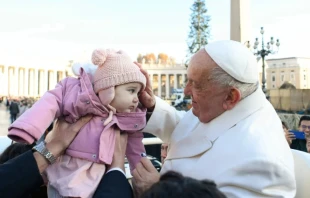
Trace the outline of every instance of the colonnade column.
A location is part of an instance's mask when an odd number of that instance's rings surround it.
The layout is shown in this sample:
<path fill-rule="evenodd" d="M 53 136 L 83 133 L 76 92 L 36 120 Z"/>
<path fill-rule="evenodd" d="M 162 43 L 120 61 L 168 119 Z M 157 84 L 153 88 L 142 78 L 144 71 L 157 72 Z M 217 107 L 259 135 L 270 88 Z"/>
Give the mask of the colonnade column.
<path fill-rule="evenodd" d="M 14 69 L 14 79 L 13 77 L 14 81 L 14 89 L 13 94 L 14 96 L 18 96 L 19 92 L 19 69 L 20 68 L 16 67 Z"/>
<path fill-rule="evenodd" d="M 3 74 L 2 79 L 4 79 L 0 82 L 3 82 L 3 86 L 2 90 L 3 90 L 2 94 L 6 96 L 10 95 L 8 93 L 8 85 L 9 87 L 8 78 L 8 71 L 9 67 L 7 66 L 3 66 Z"/>
<path fill-rule="evenodd" d="M 17 73 L 18 73 L 18 96 L 24 96 L 24 86 L 23 88 L 24 82 L 24 68 L 20 68 Z"/>
<path fill-rule="evenodd" d="M 33 81 L 34 75 L 34 71 L 33 69 L 29 69 L 29 77 L 28 81 L 29 83 L 29 87 L 28 85 L 29 89 L 28 92 L 29 96 L 33 96 L 34 94 L 34 79 Z"/>
<path fill-rule="evenodd" d="M 24 75 L 24 85 L 23 83 L 24 91 L 24 96 L 28 96 L 29 94 L 29 69 L 27 68 L 25 68 Z"/>
<path fill-rule="evenodd" d="M 13 95 L 13 80 L 14 82 L 13 78 L 14 74 L 13 73 L 13 69 L 10 67 L 8 67 L 8 95 L 11 96 Z"/>
<path fill-rule="evenodd" d="M 177 89 L 178 88 L 177 83 L 177 74 L 174 74 L 174 88 Z"/>
<path fill-rule="evenodd" d="M 161 75 L 162 74 L 158 74 L 158 97 L 162 98 L 161 97 L 162 88 L 161 85 L 162 87 Z"/>
<path fill-rule="evenodd" d="M 55 87 L 58 82 L 57 79 L 57 71 L 53 71 L 53 83 L 50 87 L 50 89 L 56 88 Z"/>
<path fill-rule="evenodd" d="M 166 91 L 166 99 L 170 97 L 170 83 L 169 74 L 166 74 L 166 84 L 165 82 L 166 87 L 165 85 Z"/>
<path fill-rule="evenodd" d="M 38 84 L 39 86 L 38 82 L 39 84 L 38 79 L 38 74 L 39 70 L 38 69 L 34 69 L 34 79 L 33 77 L 34 81 L 33 83 L 34 87 L 33 85 L 34 91 L 33 96 L 36 97 L 39 95 L 38 90 L 39 87 Z"/>
<path fill-rule="evenodd" d="M 153 74 L 149 74 L 150 82 L 152 86 L 153 84 Z"/>
<path fill-rule="evenodd" d="M 41 96 L 47 91 L 50 83 L 50 78 L 49 77 L 48 70 L 44 70 L 44 76 L 43 85 L 44 83 L 43 92 L 42 91 Z"/>

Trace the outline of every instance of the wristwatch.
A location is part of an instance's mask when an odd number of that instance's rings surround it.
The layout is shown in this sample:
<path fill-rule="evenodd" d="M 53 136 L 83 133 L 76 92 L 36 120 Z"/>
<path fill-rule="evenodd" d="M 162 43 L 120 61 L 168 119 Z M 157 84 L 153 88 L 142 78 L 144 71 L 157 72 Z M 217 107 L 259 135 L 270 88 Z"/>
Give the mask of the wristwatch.
<path fill-rule="evenodd" d="M 50 164 L 54 164 L 56 161 L 56 159 L 52 153 L 46 148 L 45 143 L 46 142 L 42 141 L 41 142 L 37 144 L 37 145 L 33 147 L 33 151 L 36 151 L 42 155 Z"/>

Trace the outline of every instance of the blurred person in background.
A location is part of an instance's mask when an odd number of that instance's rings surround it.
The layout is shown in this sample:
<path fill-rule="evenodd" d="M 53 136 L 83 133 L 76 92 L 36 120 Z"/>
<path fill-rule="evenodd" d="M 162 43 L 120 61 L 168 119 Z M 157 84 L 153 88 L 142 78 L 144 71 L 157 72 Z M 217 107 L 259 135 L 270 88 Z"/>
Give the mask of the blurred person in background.
<path fill-rule="evenodd" d="M 305 133 L 305 137 L 308 139 L 309 139 L 310 133 L 310 116 L 306 115 L 305 115 L 300 118 L 298 126 L 298 130 Z M 294 135 L 293 137 L 292 134 L 289 138 L 291 139 L 291 143 L 290 145 L 291 149 L 293 149 L 302 151 L 307 152 L 307 147 L 306 145 L 307 143 L 306 139 L 296 139 Z"/>
<path fill-rule="evenodd" d="M 168 146 L 168 144 L 167 143 L 163 143 L 161 146 L 161 163 L 164 164 L 164 161 L 167 156 Z"/>
<path fill-rule="evenodd" d="M 6 104 L 7 111 L 9 111 L 10 101 L 9 97 L 6 97 L 6 101 L 5 106 Z"/>
<path fill-rule="evenodd" d="M 14 100 L 10 103 L 9 107 L 11 122 L 12 124 L 17 118 L 17 116 L 20 111 L 18 103 L 16 99 L 12 99 Z"/>
<path fill-rule="evenodd" d="M 17 114 L 18 117 L 22 115 L 28 108 L 29 110 L 27 102 L 25 101 L 27 100 L 22 100 L 20 103 L 19 109 L 20 109 L 18 116 Z"/>

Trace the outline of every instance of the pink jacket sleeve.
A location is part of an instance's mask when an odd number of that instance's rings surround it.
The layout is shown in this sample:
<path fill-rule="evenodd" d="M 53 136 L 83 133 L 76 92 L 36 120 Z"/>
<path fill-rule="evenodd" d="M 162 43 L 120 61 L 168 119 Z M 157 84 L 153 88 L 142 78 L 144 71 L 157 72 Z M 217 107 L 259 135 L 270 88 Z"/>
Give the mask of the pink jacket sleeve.
<path fill-rule="evenodd" d="M 145 148 L 142 142 L 143 138 L 144 137 L 142 132 L 136 132 L 132 133 L 128 133 L 128 138 L 127 142 L 126 155 L 127 156 L 130 167 L 130 170 L 133 171 L 138 163 L 140 162 L 142 156 L 141 155 L 142 153 L 146 153 Z"/>
<path fill-rule="evenodd" d="M 22 114 L 9 128 L 8 137 L 15 141 L 20 142 L 28 143 L 30 144 L 39 139 L 46 130 L 53 120 L 61 116 L 62 110 L 62 102 L 65 91 L 68 78 L 66 78 L 60 82 L 56 85 L 55 89 L 48 91 L 29 109 Z"/>

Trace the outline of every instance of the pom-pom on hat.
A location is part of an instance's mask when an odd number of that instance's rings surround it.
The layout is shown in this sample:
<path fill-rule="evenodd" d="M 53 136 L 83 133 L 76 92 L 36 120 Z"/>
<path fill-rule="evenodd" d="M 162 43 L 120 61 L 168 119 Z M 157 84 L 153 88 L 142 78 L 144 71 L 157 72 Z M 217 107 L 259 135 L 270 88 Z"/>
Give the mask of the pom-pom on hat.
<path fill-rule="evenodd" d="M 105 104 L 103 105 L 108 105 L 113 99 L 115 95 L 115 86 L 124 84 L 128 83 L 137 82 L 142 84 L 142 89 L 144 89 L 146 84 L 146 79 L 144 75 L 140 70 L 140 69 L 131 59 L 125 52 L 121 51 L 116 51 L 112 49 L 106 49 L 108 50 L 100 49 L 93 50 L 92 59 L 93 64 L 98 66 L 98 67 L 94 75 L 94 89 L 96 93 L 103 91 L 106 96 L 105 101 L 101 101 Z"/>

